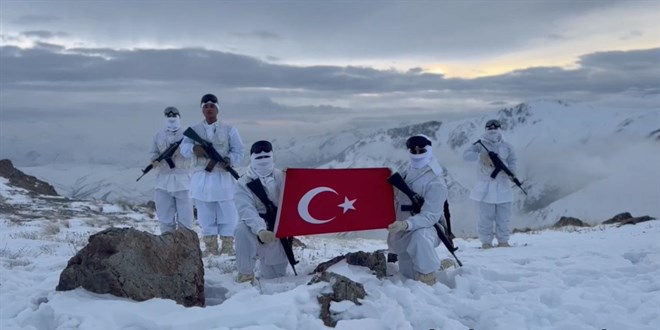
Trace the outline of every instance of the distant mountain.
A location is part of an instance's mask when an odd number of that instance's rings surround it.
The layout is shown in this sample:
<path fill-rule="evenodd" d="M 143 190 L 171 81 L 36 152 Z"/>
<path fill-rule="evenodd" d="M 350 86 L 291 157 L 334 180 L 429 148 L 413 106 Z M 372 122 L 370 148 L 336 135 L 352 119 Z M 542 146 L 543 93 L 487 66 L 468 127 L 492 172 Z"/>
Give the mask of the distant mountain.
<path fill-rule="evenodd" d="M 472 233 L 475 219 L 473 203 L 467 197 L 475 179 L 476 164 L 462 161 L 462 151 L 481 136 L 486 121 L 495 118 L 502 122 L 504 138 L 515 146 L 519 160 L 518 175 L 530 195 L 518 194 L 518 212 L 513 221 L 516 226 L 537 226 L 554 222 L 562 215 L 573 215 L 596 222 L 600 214 L 612 215 L 623 210 L 660 217 L 660 207 L 657 202 L 660 198 L 660 154 L 658 150 L 660 139 L 660 110 L 638 110 L 631 108 L 594 106 L 590 104 L 572 104 L 562 101 L 535 101 L 501 109 L 492 114 L 451 121 L 428 121 L 411 125 L 342 131 L 274 141 L 277 165 L 287 167 L 324 168 L 388 167 L 395 170 L 406 164 L 405 139 L 414 134 L 426 134 L 433 142 L 433 153 L 445 169 L 444 175 L 449 187 L 452 210 L 456 215 L 458 232 Z M 84 164 L 21 168 L 29 173 L 43 178 L 55 185 L 59 192 L 111 199 L 128 199 L 142 201 L 151 197 L 154 177 L 150 174 L 138 183 L 133 179 L 140 175 L 139 169 L 97 164 Z"/>

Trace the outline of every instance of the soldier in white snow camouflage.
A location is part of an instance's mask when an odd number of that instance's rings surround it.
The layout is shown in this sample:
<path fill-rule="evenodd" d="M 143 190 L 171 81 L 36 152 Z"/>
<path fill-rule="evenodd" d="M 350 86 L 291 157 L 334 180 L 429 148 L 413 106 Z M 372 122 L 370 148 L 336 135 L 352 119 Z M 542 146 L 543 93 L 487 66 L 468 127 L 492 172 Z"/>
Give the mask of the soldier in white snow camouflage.
<path fill-rule="evenodd" d="M 495 225 L 495 236 L 499 247 L 510 247 L 508 240 L 510 235 L 508 224 L 512 211 L 513 191 L 510 179 L 504 171 L 497 171 L 487 151 L 495 153 L 509 170 L 515 174 L 517 167 L 517 159 L 512 146 L 503 140 L 500 129 L 502 124 L 497 120 L 489 120 L 485 126 L 485 131 L 480 140 L 484 146 L 476 143 L 464 151 L 463 157 L 465 161 L 478 161 L 477 173 L 477 181 L 469 197 L 477 202 L 479 218 L 477 226 L 479 238 L 484 249 L 493 247 L 493 225 Z"/>

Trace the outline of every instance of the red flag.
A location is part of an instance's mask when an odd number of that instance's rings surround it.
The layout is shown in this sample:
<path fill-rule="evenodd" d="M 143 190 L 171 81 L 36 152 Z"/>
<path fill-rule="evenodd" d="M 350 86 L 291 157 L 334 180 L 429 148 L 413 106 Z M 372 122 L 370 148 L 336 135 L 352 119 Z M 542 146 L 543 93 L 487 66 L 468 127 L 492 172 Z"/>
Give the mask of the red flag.
<path fill-rule="evenodd" d="M 391 175 L 391 171 L 387 168 L 331 169 L 294 169 L 288 168 L 285 174 L 285 182 L 275 228 L 277 238 L 281 237 L 355 231 L 385 228 L 395 220 L 393 187 L 388 183 L 387 178 Z"/>

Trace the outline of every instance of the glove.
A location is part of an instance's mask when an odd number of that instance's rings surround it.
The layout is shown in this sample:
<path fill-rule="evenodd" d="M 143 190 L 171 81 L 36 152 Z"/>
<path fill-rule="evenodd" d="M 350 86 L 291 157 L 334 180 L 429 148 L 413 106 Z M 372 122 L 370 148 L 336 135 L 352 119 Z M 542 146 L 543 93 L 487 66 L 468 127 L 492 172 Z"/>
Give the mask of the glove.
<path fill-rule="evenodd" d="M 388 227 L 388 231 L 391 233 L 395 233 L 403 231 L 405 231 L 408 229 L 408 225 L 406 221 L 395 221 L 395 222 L 389 225 Z"/>
<path fill-rule="evenodd" d="M 265 230 L 261 230 L 258 234 L 259 240 L 265 244 L 273 242 L 276 240 L 275 233 L 271 231 Z"/>
<path fill-rule="evenodd" d="M 152 167 L 153 168 L 155 169 L 156 168 L 160 165 L 160 161 L 153 160 L 151 163 Z"/>
<path fill-rule="evenodd" d="M 202 146 L 200 145 L 195 145 L 193 148 L 193 150 L 194 154 L 198 157 L 203 157 L 208 158 L 208 156 L 206 152 Z"/>
<path fill-rule="evenodd" d="M 480 155 L 480 160 L 483 165 L 487 167 L 494 167 L 494 165 L 491 160 L 488 153 L 482 152 Z"/>

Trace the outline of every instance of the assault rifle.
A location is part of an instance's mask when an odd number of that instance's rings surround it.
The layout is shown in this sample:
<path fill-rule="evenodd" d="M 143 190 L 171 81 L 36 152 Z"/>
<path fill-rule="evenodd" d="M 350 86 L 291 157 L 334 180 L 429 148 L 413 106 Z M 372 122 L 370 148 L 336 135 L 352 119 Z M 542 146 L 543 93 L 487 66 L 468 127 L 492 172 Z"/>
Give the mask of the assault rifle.
<path fill-rule="evenodd" d="M 508 176 L 513 183 L 519 188 L 520 188 L 523 193 L 527 196 L 527 193 L 522 186 L 522 184 L 503 162 L 499 157 L 497 153 L 491 151 L 480 141 L 482 140 L 478 140 L 472 145 L 480 144 L 486 151 L 495 168 L 495 169 L 490 176 L 493 180 L 498 175 L 500 171 L 504 171 Z"/>
<path fill-rule="evenodd" d="M 239 177 L 238 173 L 233 169 L 217 151 L 213 146 L 213 144 L 203 139 L 190 127 L 189 127 L 184 131 L 183 135 L 187 137 L 200 144 L 208 156 L 209 156 L 210 160 L 205 170 L 208 172 L 211 172 L 217 163 L 224 165 L 224 169 L 230 173 L 237 180 Z"/>
<path fill-rule="evenodd" d="M 408 207 L 406 205 L 402 205 L 402 211 L 410 211 L 412 215 L 419 214 L 425 201 L 423 197 L 412 190 L 406 183 L 403 177 L 397 172 L 388 178 L 388 182 L 405 194 L 409 198 L 413 205 Z M 435 222 L 434 227 L 439 238 L 458 263 L 459 267 L 463 265 L 457 257 L 456 258 L 455 251 L 459 249 L 454 245 L 452 240 L 454 236 L 451 232 L 450 217 L 449 213 L 448 202 L 444 201 L 444 213 L 447 226 L 447 232 L 446 234 L 440 222 Z"/>
<path fill-rule="evenodd" d="M 275 223 L 277 212 L 277 206 L 275 206 L 273 202 L 268 199 L 267 194 L 260 180 L 258 178 L 247 183 L 247 186 L 266 207 L 266 214 L 259 214 L 265 221 L 267 225 L 267 230 L 272 231 L 274 230 Z M 282 246 L 295 275 L 297 276 L 295 266 L 299 261 L 295 260 L 295 255 L 294 257 L 292 246 L 293 237 L 288 237 L 280 239 Z"/>
<path fill-rule="evenodd" d="M 174 168 L 175 165 L 172 159 L 173 156 L 183 139 L 182 139 L 172 144 L 162 153 L 158 157 L 152 161 L 161 161 L 165 160 L 170 168 Z M 135 180 L 136 182 L 140 180 L 146 174 L 153 169 L 153 165 L 150 164 L 142 170 L 141 170 L 143 174 Z"/>

